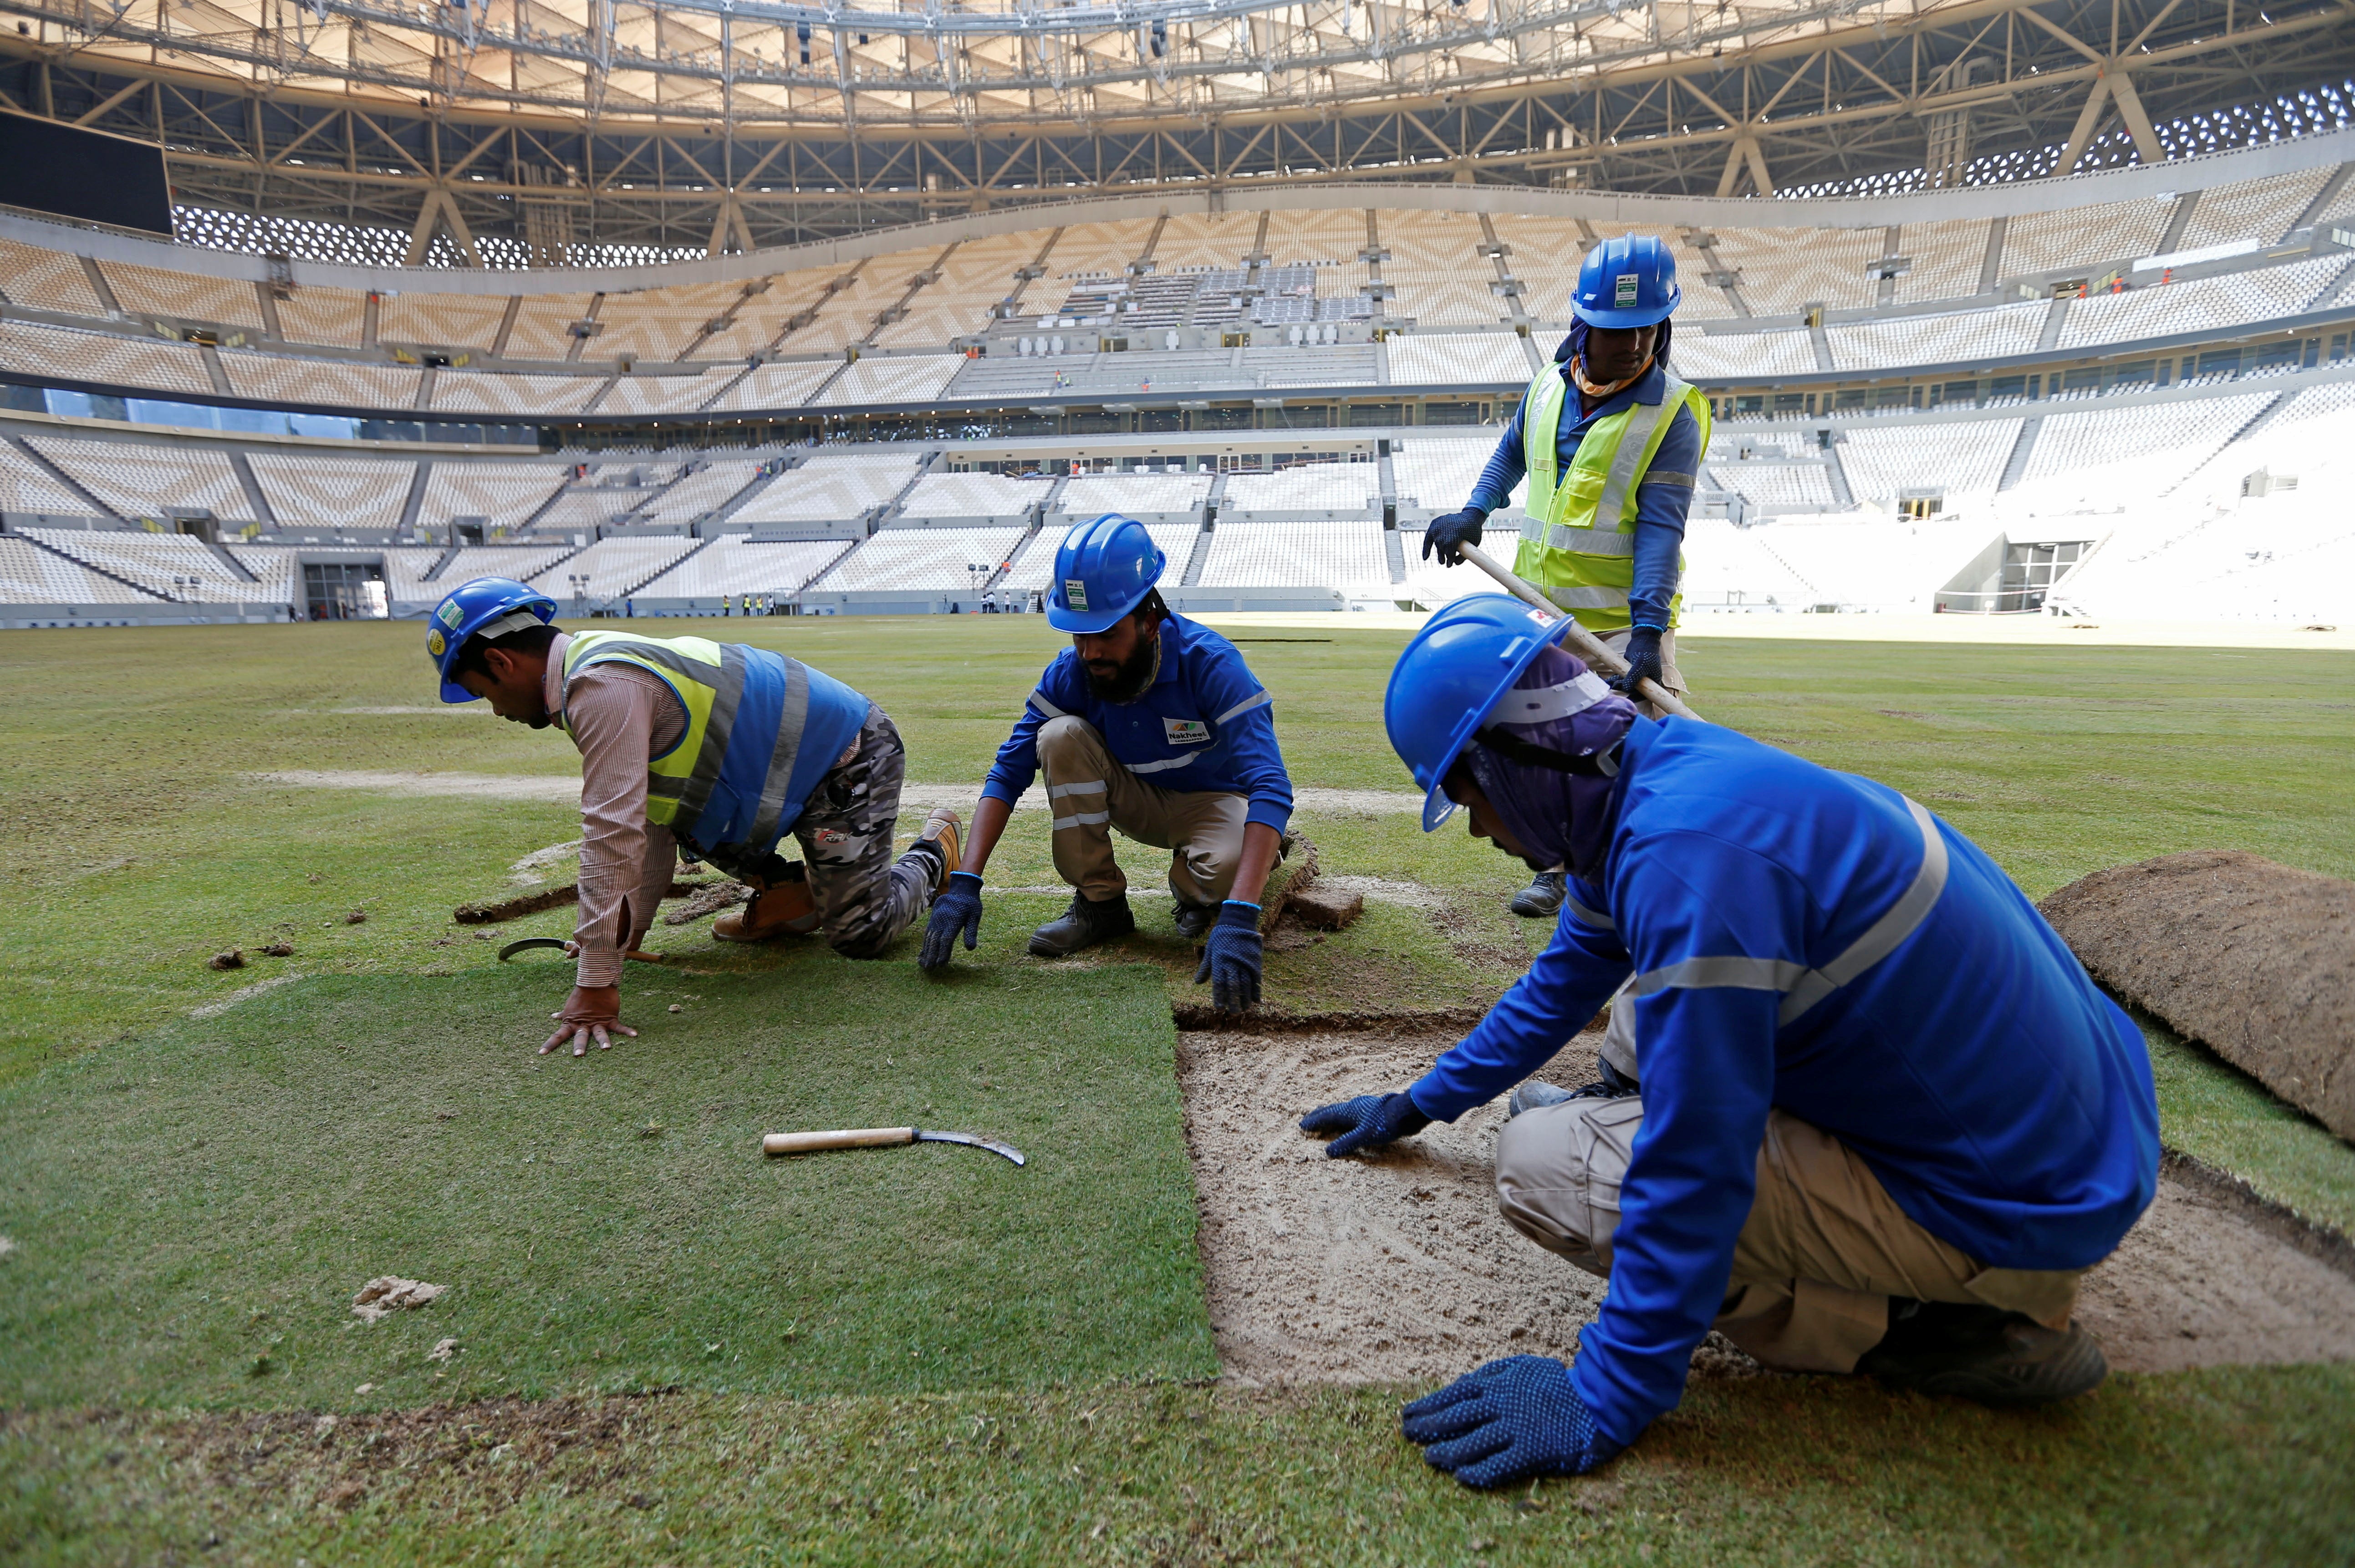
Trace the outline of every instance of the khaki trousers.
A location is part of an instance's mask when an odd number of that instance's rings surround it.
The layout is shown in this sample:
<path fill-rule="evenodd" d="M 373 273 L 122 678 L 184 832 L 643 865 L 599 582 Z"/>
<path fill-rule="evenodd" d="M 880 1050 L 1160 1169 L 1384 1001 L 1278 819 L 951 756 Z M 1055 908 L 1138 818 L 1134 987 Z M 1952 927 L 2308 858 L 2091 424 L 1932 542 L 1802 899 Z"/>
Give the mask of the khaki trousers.
<path fill-rule="evenodd" d="M 1676 632 L 1671 628 L 1663 634 L 1660 647 L 1663 670 L 1662 684 L 1681 698 L 1689 693 L 1676 660 Z M 1625 645 L 1632 632 L 1631 627 L 1599 635 L 1598 639 L 1615 653 L 1624 654 Z M 1656 720 L 1665 717 L 1665 711 L 1647 702 L 1638 702 L 1639 710 Z"/>
<path fill-rule="evenodd" d="M 1114 858 L 1110 830 L 1115 827 L 1135 841 L 1174 852 L 1167 882 L 1178 900 L 1199 906 L 1218 905 L 1230 896 L 1240 863 L 1248 802 L 1241 795 L 1212 792 L 1177 792 L 1152 785 L 1112 757 L 1100 732 L 1082 720 L 1069 715 L 1050 720 L 1037 731 L 1036 745 L 1053 816 L 1052 858 L 1058 873 L 1092 902 L 1123 895 L 1128 883 Z"/>
<path fill-rule="evenodd" d="M 1764 1364 L 1794 1371 L 1849 1372 L 1887 1331 L 1889 1297 L 1994 1306 L 2064 1328 L 2075 1298 L 2080 1273 L 1989 1269 L 1921 1227 L 1901 1210 L 1866 1163 L 1832 1136 L 1777 1109 L 1771 1112 L 1758 1159 L 1754 1204 L 1737 1241 L 1727 1296 L 1714 1328 Z M 1495 1160 L 1500 1211 L 1516 1229 L 1588 1272 L 1608 1277 L 1624 1178 L 1643 1114 L 1639 1096 L 1582 1100 L 1524 1111 L 1502 1129 Z"/>

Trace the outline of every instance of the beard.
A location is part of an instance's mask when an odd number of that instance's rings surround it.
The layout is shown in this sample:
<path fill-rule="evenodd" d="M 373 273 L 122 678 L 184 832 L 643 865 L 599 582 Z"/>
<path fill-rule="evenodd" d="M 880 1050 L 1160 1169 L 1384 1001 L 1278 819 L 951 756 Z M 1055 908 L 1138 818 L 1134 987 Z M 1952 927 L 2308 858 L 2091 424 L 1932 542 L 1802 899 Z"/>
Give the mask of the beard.
<path fill-rule="evenodd" d="M 1152 635 L 1141 639 L 1135 652 L 1120 665 L 1115 674 L 1108 678 L 1100 677 L 1093 667 L 1082 666 L 1090 688 L 1098 699 L 1114 704 L 1126 704 L 1138 699 L 1154 682 L 1158 673 L 1160 645 L 1157 626 Z"/>

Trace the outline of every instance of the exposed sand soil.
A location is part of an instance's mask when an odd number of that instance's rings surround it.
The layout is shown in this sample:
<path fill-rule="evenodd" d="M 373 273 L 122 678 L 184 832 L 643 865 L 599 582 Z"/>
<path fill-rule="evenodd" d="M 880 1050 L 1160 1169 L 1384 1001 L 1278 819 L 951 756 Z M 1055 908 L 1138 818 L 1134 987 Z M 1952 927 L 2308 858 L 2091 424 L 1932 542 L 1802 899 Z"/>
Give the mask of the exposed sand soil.
<path fill-rule="evenodd" d="M 1212 1325 L 1228 1374 L 1244 1381 L 1422 1381 L 1449 1376 L 1499 1354 L 1572 1354 L 1576 1331 L 1599 1307 L 1604 1285 L 1526 1241 L 1497 1214 L 1491 1181 L 1494 1136 L 1504 1116 L 1500 1102 L 1376 1155 L 1333 1162 L 1295 1124 L 1305 1109 L 1358 1093 L 1404 1087 L 1453 1040 L 1319 1034 L 1264 1037 L 1221 1032 L 1180 1034 L 1179 1063 L 1199 1195 Z M 2253 1222 L 2232 1202 L 2169 1175 L 2152 1208 L 2115 1255 L 2087 1277 L 2078 1314 L 2119 1371 L 2155 1371 L 2209 1365 L 2355 1360 L 2355 1279 Z M 1576 1040 L 1544 1075 L 1567 1085 L 1591 1079 L 1597 1032 Z M 1728 1371 L 1749 1362 L 1714 1339 L 1696 1360 Z"/>

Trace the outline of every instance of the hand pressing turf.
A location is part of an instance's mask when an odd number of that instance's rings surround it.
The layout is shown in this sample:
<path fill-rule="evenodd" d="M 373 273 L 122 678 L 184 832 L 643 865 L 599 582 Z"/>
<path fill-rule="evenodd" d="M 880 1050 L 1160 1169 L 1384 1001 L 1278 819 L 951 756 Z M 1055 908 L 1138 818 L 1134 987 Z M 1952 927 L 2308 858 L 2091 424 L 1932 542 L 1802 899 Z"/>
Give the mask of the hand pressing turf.
<path fill-rule="evenodd" d="M 1378 1147 L 1423 1130 L 1432 1119 L 1421 1111 L 1407 1093 L 1364 1095 L 1316 1109 L 1300 1119 L 1301 1130 L 1314 1134 L 1339 1134 L 1326 1147 L 1327 1157 L 1342 1157 L 1359 1149 Z"/>
<path fill-rule="evenodd" d="M 1540 1476 L 1574 1476 L 1592 1470 L 1617 1454 L 1620 1446 L 1604 1435 L 1571 1381 L 1566 1365 L 1554 1358 L 1523 1355 L 1493 1360 L 1442 1389 L 1406 1404 L 1401 1411 L 1401 1432 L 1410 1440 L 1424 1446 L 1425 1461 L 1471 1488 L 1490 1488 Z"/>
<path fill-rule="evenodd" d="M 559 1029 L 539 1049 L 539 1054 L 549 1054 L 570 1042 L 573 1057 L 582 1057 L 591 1039 L 600 1050 L 610 1050 L 613 1032 L 635 1039 L 638 1031 L 619 1022 L 621 993 L 618 986 L 585 987 L 574 987 L 563 1009 L 550 1016 L 559 1021 Z"/>

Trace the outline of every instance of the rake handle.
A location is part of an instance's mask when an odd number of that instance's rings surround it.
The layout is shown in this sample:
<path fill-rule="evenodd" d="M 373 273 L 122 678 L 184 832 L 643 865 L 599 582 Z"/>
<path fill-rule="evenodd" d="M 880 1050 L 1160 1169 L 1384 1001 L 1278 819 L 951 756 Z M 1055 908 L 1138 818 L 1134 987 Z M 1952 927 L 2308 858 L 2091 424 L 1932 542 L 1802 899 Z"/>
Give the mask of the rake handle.
<path fill-rule="evenodd" d="M 783 1156 L 837 1148 L 889 1146 L 913 1143 L 917 1130 L 914 1126 L 765 1134 L 762 1142 L 764 1155 Z"/>
<path fill-rule="evenodd" d="M 1622 657 L 1577 623 L 1576 619 L 1476 546 L 1465 542 L 1455 546 L 1462 559 L 1480 569 L 1518 599 L 1547 613 L 1567 619 L 1571 626 L 1564 640 L 1583 661 L 1612 677 L 1624 677 L 1629 667 Z M 1636 695 L 1672 715 L 1697 720 L 1700 718 L 1676 694 L 1647 677 L 1637 684 Z"/>

